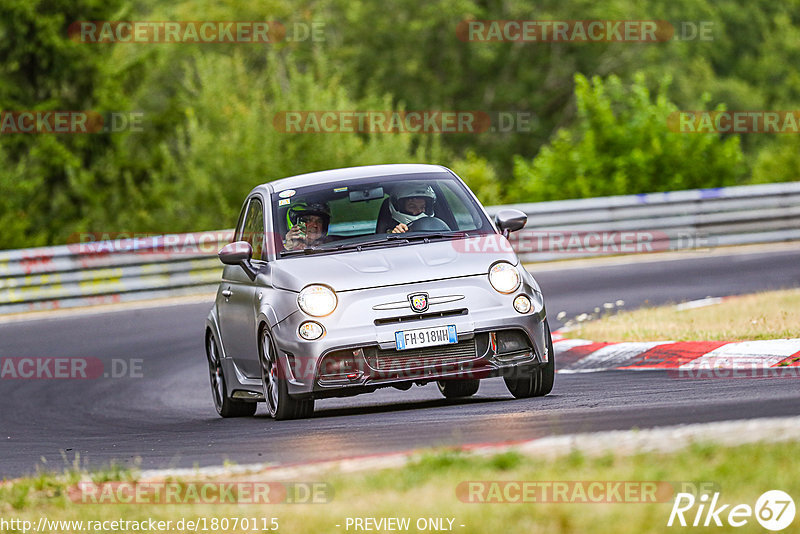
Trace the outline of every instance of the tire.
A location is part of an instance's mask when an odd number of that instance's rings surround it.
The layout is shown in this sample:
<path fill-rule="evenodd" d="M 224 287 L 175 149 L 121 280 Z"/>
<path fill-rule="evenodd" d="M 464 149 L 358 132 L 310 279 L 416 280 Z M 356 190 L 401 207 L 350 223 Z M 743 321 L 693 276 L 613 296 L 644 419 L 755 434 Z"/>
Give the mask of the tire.
<path fill-rule="evenodd" d="M 478 391 L 480 383 L 479 379 L 465 379 L 461 380 L 441 380 L 437 381 L 438 388 L 444 397 L 449 398 L 458 398 L 469 397 L 473 395 Z"/>
<path fill-rule="evenodd" d="M 544 396 L 551 392 L 554 384 L 555 360 L 553 349 L 552 339 L 547 321 L 545 320 L 544 326 L 548 353 L 548 362 L 543 366 L 523 374 L 516 374 L 512 376 L 503 378 L 510 393 L 516 398 L 526 398 Z"/>
<path fill-rule="evenodd" d="M 291 396 L 288 392 L 287 380 L 284 378 L 287 374 L 279 360 L 270 336 L 266 328 L 263 328 L 260 338 L 259 347 L 259 359 L 261 366 L 262 382 L 264 390 L 264 395 L 269 415 L 276 420 L 286 420 L 311 417 L 314 410 L 314 399 L 297 399 Z"/>
<path fill-rule="evenodd" d="M 540 372 L 538 368 L 522 374 L 518 373 L 511 376 L 504 377 L 507 388 L 514 397 L 520 399 L 535 396 L 536 392 L 539 387 Z"/>
<path fill-rule="evenodd" d="M 555 358 L 551 333 L 547 321 L 545 321 L 545 330 L 548 354 L 548 362 L 545 366 L 538 369 L 539 376 L 539 387 L 534 396 L 546 396 L 551 392 L 554 385 L 555 369 Z"/>
<path fill-rule="evenodd" d="M 209 368 L 209 375 L 213 401 L 218 415 L 224 418 L 253 416 L 257 408 L 257 403 L 235 400 L 228 397 L 226 383 L 223 369 L 221 364 L 219 348 L 213 334 L 209 333 L 206 338 L 206 351 Z"/>

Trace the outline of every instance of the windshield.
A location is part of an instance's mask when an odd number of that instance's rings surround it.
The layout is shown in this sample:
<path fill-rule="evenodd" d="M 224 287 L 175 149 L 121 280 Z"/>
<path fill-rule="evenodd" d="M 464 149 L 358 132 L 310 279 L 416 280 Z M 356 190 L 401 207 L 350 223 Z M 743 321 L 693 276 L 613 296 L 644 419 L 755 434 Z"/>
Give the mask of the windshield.
<path fill-rule="evenodd" d="M 280 256 L 288 256 L 358 249 L 364 247 L 398 246 L 437 239 L 452 239 L 494 232 L 494 228 L 462 183 L 448 173 L 435 173 L 384 177 L 374 177 L 331 184 L 319 185 L 276 191 L 272 196 L 271 202 Z"/>

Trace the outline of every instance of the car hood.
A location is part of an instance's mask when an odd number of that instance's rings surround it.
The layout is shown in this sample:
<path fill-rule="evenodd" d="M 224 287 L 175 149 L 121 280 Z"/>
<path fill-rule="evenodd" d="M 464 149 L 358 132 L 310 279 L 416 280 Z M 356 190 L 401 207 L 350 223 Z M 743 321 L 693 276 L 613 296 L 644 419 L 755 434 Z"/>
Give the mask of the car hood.
<path fill-rule="evenodd" d="M 515 265 L 519 262 L 508 241 L 498 233 L 473 238 L 438 241 L 343 252 L 330 254 L 320 254 L 282 259 L 273 263 L 272 282 L 275 287 L 298 292 L 308 284 L 317 283 L 325 284 L 337 291 L 344 291 L 484 274 L 495 261 L 504 260 Z"/>

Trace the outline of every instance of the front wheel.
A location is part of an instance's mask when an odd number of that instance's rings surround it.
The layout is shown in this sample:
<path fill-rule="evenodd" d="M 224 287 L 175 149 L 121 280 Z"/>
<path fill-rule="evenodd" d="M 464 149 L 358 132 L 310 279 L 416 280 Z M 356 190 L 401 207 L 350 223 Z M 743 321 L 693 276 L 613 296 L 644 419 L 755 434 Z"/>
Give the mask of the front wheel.
<path fill-rule="evenodd" d="M 209 333 L 206 339 L 206 350 L 209 369 L 210 382 L 213 400 L 217 412 L 222 418 L 251 416 L 255 414 L 257 407 L 256 402 L 250 402 L 235 400 L 228 397 L 225 379 L 220 357 L 219 349 L 215 338 L 213 334 Z"/>
<path fill-rule="evenodd" d="M 313 413 L 314 407 L 314 399 L 297 399 L 289 395 L 286 376 L 287 374 L 281 365 L 270 336 L 264 327 L 259 344 L 259 359 L 261 363 L 262 379 L 264 394 L 269 414 L 274 420 L 285 420 L 310 417 Z"/>
<path fill-rule="evenodd" d="M 545 329 L 548 354 L 548 363 L 543 367 L 539 368 L 540 380 L 540 386 L 535 395 L 536 396 L 543 396 L 547 395 L 551 392 L 554 385 L 555 367 L 555 357 L 552 339 L 548 323 L 545 320 Z"/>
<path fill-rule="evenodd" d="M 480 383 L 479 379 L 465 379 L 461 380 L 441 380 L 437 381 L 438 388 L 444 397 L 449 398 L 458 398 L 469 397 L 473 395 L 478 391 Z"/>
<path fill-rule="evenodd" d="M 547 321 L 545 320 L 544 327 L 546 339 L 546 349 L 548 353 L 548 362 L 543 366 L 521 375 L 517 374 L 513 376 L 504 378 L 507 387 L 510 393 L 516 398 L 527 398 L 537 396 L 545 396 L 551 392 L 554 384 L 555 362 L 552 339 Z"/>

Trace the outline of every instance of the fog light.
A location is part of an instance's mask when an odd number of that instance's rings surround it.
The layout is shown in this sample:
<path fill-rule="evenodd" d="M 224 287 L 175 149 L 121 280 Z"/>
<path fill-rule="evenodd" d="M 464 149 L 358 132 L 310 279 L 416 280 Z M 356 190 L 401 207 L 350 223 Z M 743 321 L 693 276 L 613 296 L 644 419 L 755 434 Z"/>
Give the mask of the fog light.
<path fill-rule="evenodd" d="M 526 337 L 521 331 L 515 330 L 506 330 L 497 332 L 497 336 L 498 354 L 522 351 L 530 348 Z"/>
<path fill-rule="evenodd" d="M 324 331 L 323 327 L 319 324 L 312 321 L 308 321 L 301 324 L 299 328 L 299 334 L 303 339 L 308 340 L 315 340 L 319 338 L 323 335 Z"/>
<path fill-rule="evenodd" d="M 528 313 L 531 309 L 531 302 L 529 298 L 525 295 L 519 295 L 514 299 L 513 303 L 514 309 L 518 312 L 523 314 Z"/>
<path fill-rule="evenodd" d="M 353 379 L 359 377 L 360 373 L 355 361 L 354 357 L 346 353 L 349 351 L 337 351 L 325 357 L 320 365 L 320 374 L 323 378 L 334 379 L 339 379 L 344 378 Z M 357 353 L 354 350 L 354 355 Z"/>

